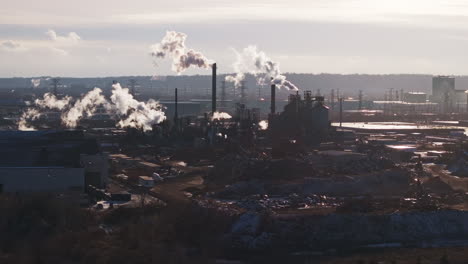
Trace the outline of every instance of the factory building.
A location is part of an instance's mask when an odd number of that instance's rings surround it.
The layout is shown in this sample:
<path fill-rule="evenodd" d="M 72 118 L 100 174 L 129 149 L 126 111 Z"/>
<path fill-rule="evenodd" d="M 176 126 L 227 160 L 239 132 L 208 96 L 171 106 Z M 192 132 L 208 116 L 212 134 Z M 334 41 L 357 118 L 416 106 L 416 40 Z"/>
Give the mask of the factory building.
<path fill-rule="evenodd" d="M 55 192 L 74 191 L 83 192 L 85 187 L 84 172 L 83 168 L 48 167 L 0 167 L 0 193 L 37 192 Z"/>
<path fill-rule="evenodd" d="M 85 170 L 85 181 L 87 185 L 92 185 L 98 187 L 104 187 L 108 184 L 109 161 L 109 156 L 107 153 L 103 153 L 99 153 L 91 154 L 80 154 L 80 162 L 82 166 Z"/>
<path fill-rule="evenodd" d="M 436 76 L 432 78 L 432 96 L 433 100 L 443 100 L 446 95 L 446 94 L 453 95 L 455 91 L 455 78 L 450 76 Z"/>
<path fill-rule="evenodd" d="M 423 92 L 408 92 L 404 94 L 404 99 L 403 101 L 410 103 L 426 103 L 427 98 L 427 94 Z"/>
<path fill-rule="evenodd" d="M 444 113 L 448 113 L 453 112 L 457 109 L 460 104 L 467 104 L 467 98 L 465 92 L 467 90 L 455 90 L 455 78 L 450 76 L 435 76 L 432 80 L 432 94 L 431 98 L 432 102 L 438 103 L 440 112 Z"/>
<path fill-rule="evenodd" d="M 203 112 L 202 109 L 202 104 L 199 102 L 186 101 L 188 102 L 177 102 L 177 107 L 178 117 L 189 116 L 195 116 L 199 115 Z M 161 103 L 165 108 L 164 112 L 165 112 L 166 117 L 171 120 L 174 118 L 176 105 L 175 107 L 175 102 L 171 101 L 160 101 L 160 105 Z M 207 100 L 209 101 L 207 102 L 211 104 L 211 100 Z"/>
<path fill-rule="evenodd" d="M 95 140 L 85 138 L 82 131 L 0 131 L 0 190 L 6 192 L 44 191 L 57 192 L 78 191 L 83 192 L 88 185 L 93 185 L 97 187 L 103 187 L 107 183 L 108 169 L 107 155 L 99 151 L 99 146 Z"/>
<path fill-rule="evenodd" d="M 431 113 L 437 111 L 439 104 L 432 102 L 427 102 L 420 103 L 416 102 L 396 101 L 373 101 L 374 109 L 384 112 L 382 114 L 399 114 L 397 113 L 406 114 L 412 114 Z"/>
<path fill-rule="evenodd" d="M 312 96 L 311 91 L 305 91 L 303 100 L 299 94 L 299 93 L 289 95 L 289 103 L 284 107 L 284 111 L 279 114 L 271 114 L 270 119 L 272 140 L 275 144 L 278 143 L 288 142 L 303 143 L 307 145 L 317 145 L 326 137 L 329 132 L 330 125 L 329 116 L 329 108 L 324 105 L 324 96 Z"/>
<path fill-rule="evenodd" d="M 3 116 L 12 116 L 19 111 L 21 111 L 27 107 L 27 103 L 23 100 L 19 99 L 0 99 L 0 115 Z"/>

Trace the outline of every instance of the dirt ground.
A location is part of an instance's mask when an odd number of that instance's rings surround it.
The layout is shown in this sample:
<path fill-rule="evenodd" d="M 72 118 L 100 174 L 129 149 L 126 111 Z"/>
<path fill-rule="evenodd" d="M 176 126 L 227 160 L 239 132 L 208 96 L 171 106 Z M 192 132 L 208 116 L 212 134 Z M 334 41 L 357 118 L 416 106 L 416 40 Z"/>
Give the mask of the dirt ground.
<path fill-rule="evenodd" d="M 165 180 L 164 182 L 158 183 L 151 190 L 155 196 L 169 204 L 174 203 L 186 203 L 190 202 L 188 193 L 183 190 L 190 188 L 195 188 L 202 187 L 204 182 L 203 177 L 206 173 L 208 171 L 208 167 L 195 167 L 197 168 L 189 167 L 177 166 L 176 169 L 181 171 L 185 174 L 175 178 Z"/>
<path fill-rule="evenodd" d="M 405 249 L 387 249 L 366 253 L 359 253 L 344 257 L 339 257 L 331 258 L 319 263 L 334 264 L 356 264 L 360 263 L 367 264 L 375 263 L 384 264 L 442 264 L 442 263 L 449 264 L 468 264 L 468 247 L 457 247 L 455 248 L 445 248 Z M 446 255 L 447 262 L 443 262 L 444 255 Z"/>
<path fill-rule="evenodd" d="M 446 183 L 450 185 L 454 190 L 461 190 L 467 192 L 468 192 L 468 178 L 464 178 L 456 176 L 451 175 L 450 173 L 442 168 L 442 165 L 431 165 L 426 167 L 433 177 L 437 177 L 437 176 Z"/>

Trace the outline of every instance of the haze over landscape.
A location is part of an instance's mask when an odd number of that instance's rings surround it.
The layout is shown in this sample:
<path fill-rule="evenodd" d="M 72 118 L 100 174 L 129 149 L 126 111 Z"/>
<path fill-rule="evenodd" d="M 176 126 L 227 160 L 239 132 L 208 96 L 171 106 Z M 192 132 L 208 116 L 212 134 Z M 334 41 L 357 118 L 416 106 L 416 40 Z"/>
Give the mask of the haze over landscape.
<path fill-rule="evenodd" d="M 468 0 L 163 0 L 16 0 L 3 2 L 0 9 L 0 264 L 125 263 L 221 263 L 244 264 L 258 263 L 383 264 L 467 264 L 468 252 Z"/>
<path fill-rule="evenodd" d="M 464 1 L 402 1 L 365 0 L 345 1 L 339 0 L 315 1 L 295 0 L 286 2 L 261 0 L 253 1 L 175 1 L 162 4 L 157 1 L 143 0 L 134 2 L 122 1 L 94 1 L 88 0 L 72 2 L 55 0 L 34 1 L 18 0 L 3 3 L 0 15 L 0 77 L 60 76 L 81 77 L 132 75 L 172 75 L 169 61 L 162 62 L 155 68 L 149 55 L 151 45 L 160 40 L 168 29 L 188 33 L 187 43 L 194 49 L 200 51 L 217 62 L 221 73 L 234 72 L 232 65 L 236 56 L 232 49 L 239 50 L 251 44 L 256 45 L 274 60 L 280 62 L 282 72 L 315 73 L 337 73 L 346 74 L 357 73 L 380 74 L 404 73 L 445 74 L 467 75 L 468 62 L 465 50 L 468 39 L 468 29 L 464 26 L 468 21 L 468 4 Z M 184 74 L 209 74 L 205 69 L 190 69 Z"/>

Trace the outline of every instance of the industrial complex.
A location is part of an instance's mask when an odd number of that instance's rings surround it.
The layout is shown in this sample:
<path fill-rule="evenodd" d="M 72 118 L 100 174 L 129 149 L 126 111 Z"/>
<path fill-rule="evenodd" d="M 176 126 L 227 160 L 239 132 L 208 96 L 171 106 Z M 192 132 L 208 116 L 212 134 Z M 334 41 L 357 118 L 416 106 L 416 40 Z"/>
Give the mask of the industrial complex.
<path fill-rule="evenodd" d="M 55 80 L 49 87 L 29 91 L 0 103 L 2 130 L 0 134 L 0 192 L 4 195 L 18 195 L 47 194 L 73 201 L 81 206 L 105 215 L 119 208 L 137 208 L 151 206 L 169 208 L 190 206 L 202 214 L 213 215 L 211 221 L 230 222 L 222 232 L 221 247 L 240 256 L 258 256 L 269 250 L 281 249 L 278 253 L 283 257 L 291 253 L 294 259 L 308 259 L 315 253 L 321 260 L 331 258 L 338 252 L 368 248 L 443 247 L 450 244 L 466 245 L 468 213 L 468 164 L 467 149 L 468 107 L 466 91 L 455 89 L 455 77 L 434 76 L 432 80 L 432 94 L 418 91 L 404 91 L 396 88 L 383 91 L 380 98 L 370 98 L 361 91 L 354 96 L 346 96 L 331 89 L 329 95 L 310 90 L 291 91 L 278 97 L 279 86 L 272 81 L 261 99 L 246 97 L 246 83 L 237 95 L 227 92 L 227 84 L 217 76 L 216 64 L 211 64 L 211 93 L 205 97 L 179 99 L 182 89 L 176 87 L 144 115 L 163 115 L 154 123 L 144 123 L 137 114 L 130 119 L 122 119 L 116 104 L 110 108 L 103 100 L 92 100 L 92 113 L 81 115 L 71 129 L 64 118 L 72 112 L 65 107 L 41 107 L 47 98 L 74 106 L 87 98 L 62 94 L 66 86 Z M 148 100 L 142 108 L 148 107 L 154 98 L 151 94 L 139 93 L 145 89 L 132 80 L 129 100 Z M 26 113 L 34 113 L 31 108 L 42 112 L 24 124 L 23 131 L 17 129 Z M 115 81 L 111 98 L 121 89 Z M 45 95 L 50 88 L 55 97 Z M 21 99 L 30 98 L 23 104 Z"/>

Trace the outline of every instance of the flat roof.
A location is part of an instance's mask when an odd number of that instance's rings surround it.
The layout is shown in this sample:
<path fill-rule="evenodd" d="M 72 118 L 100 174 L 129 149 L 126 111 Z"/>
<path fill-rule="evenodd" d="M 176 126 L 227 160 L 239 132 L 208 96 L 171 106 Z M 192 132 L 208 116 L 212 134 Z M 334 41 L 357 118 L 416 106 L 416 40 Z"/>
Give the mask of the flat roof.
<path fill-rule="evenodd" d="M 438 105 L 438 103 L 430 102 L 416 103 L 401 101 L 373 101 L 374 104 L 390 104 L 407 105 Z"/>
<path fill-rule="evenodd" d="M 189 101 L 178 101 L 178 104 L 182 105 L 186 104 L 187 105 L 197 105 L 201 104 L 199 102 Z M 159 101 L 160 104 L 175 104 L 175 101 Z"/>
<path fill-rule="evenodd" d="M 386 145 L 386 147 L 397 150 L 416 150 L 416 146 L 412 145 Z"/>
<path fill-rule="evenodd" d="M 427 95 L 427 93 L 423 92 L 408 92 L 408 94 L 423 95 Z"/>
<path fill-rule="evenodd" d="M 66 169 L 64 168 L 71 169 L 81 169 L 79 168 L 65 167 L 61 166 L 57 166 L 43 167 L 4 167 L 0 166 L 0 169 Z"/>
<path fill-rule="evenodd" d="M 191 102 L 210 102 L 213 100 L 211 99 L 190 99 Z M 234 100 L 222 100 L 218 99 L 215 101 L 220 102 L 231 102 Z"/>
<path fill-rule="evenodd" d="M 366 156 L 365 154 L 354 152 L 348 151 L 330 150 L 327 150 L 318 152 L 320 154 L 330 156 Z"/>
<path fill-rule="evenodd" d="M 424 124 L 420 124 L 405 122 L 342 122 L 342 128 L 362 130 L 369 131 L 376 130 L 380 131 L 403 130 L 411 131 L 412 130 L 427 130 L 450 131 L 466 131 L 466 128 L 457 126 L 450 125 Z M 332 126 L 336 127 L 340 127 L 340 123 L 336 122 L 332 122 Z"/>

